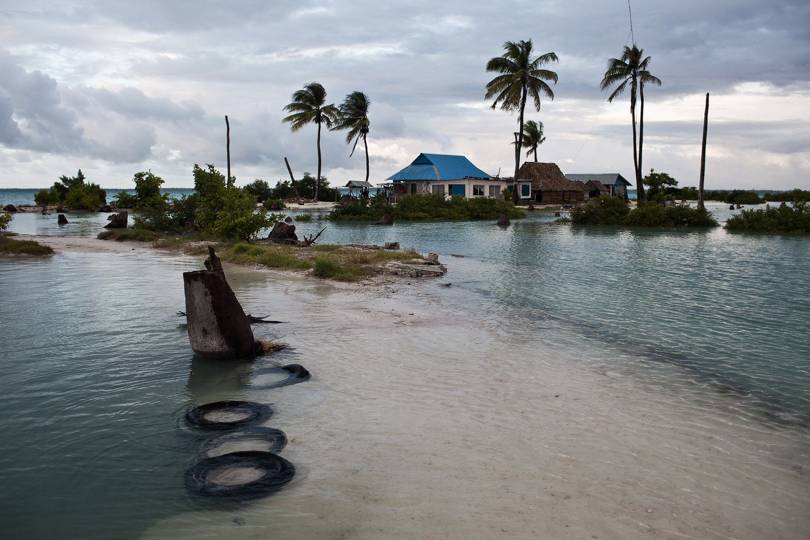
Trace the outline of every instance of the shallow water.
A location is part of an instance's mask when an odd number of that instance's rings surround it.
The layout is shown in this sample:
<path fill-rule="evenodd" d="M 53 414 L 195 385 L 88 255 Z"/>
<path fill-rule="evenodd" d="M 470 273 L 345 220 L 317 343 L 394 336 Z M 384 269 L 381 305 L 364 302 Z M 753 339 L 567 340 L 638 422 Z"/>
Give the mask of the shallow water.
<path fill-rule="evenodd" d="M 177 310 L 183 307 L 181 271 L 200 267 L 197 259 L 155 253 L 64 253 L 47 260 L 0 261 L 0 362 L 5 372 L 0 381 L 0 468 L 3 472 L 0 515 L 9 538 L 66 538 L 403 537 L 582 537 L 805 538 L 809 530 L 810 406 L 810 305 L 810 239 L 683 231 L 578 230 L 532 218 L 502 230 L 488 223 L 414 224 L 389 227 L 329 224 L 323 241 L 392 242 L 440 254 L 449 267 L 445 288 L 434 282 L 376 290 L 335 288 L 325 283 L 231 270 L 228 277 L 248 312 L 290 322 L 256 327 L 257 337 L 280 338 L 293 348 L 252 365 L 193 361 Z M 269 499 L 237 508 L 201 506 L 183 491 L 183 471 L 193 463 L 202 441 L 180 421 L 187 407 L 219 399 L 251 399 L 272 404 L 276 414 L 265 424 L 286 431 L 290 443 L 281 453 L 299 469 L 294 483 Z M 304 364 L 314 375 L 309 382 L 273 390 L 261 389 L 274 378 L 252 372 L 275 362 Z M 31 215 L 12 223 L 49 231 L 48 217 Z M 79 234 L 96 234 L 89 224 Z M 308 233 L 318 222 L 299 226 Z"/>

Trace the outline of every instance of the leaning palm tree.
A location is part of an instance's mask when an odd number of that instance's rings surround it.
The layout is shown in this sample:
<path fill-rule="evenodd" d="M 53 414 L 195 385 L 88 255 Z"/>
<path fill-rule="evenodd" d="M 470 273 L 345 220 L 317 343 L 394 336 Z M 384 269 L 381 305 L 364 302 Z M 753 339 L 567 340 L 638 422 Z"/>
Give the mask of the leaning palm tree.
<path fill-rule="evenodd" d="M 533 58 L 533 44 L 531 40 L 515 42 L 507 41 L 504 45 L 505 52 L 501 56 L 490 59 L 486 66 L 487 71 L 501 73 L 486 85 L 486 99 L 495 98 L 491 108 L 499 107 L 508 111 L 519 110 L 518 126 L 519 130 L 516 135 L 513 201 L 518 202 L 519 198 L 517 180 L 520 163 L 520 151 L 523 146 L 523 133 L 525 105 L 528 97 L 532 97 L 536 110 L 540 110 L 541 104 L 540 95 L 544 94 L 551 99 L 555 98 L 553 92 L 547 81 L 557 83 L 558 77 L 556 72 L 540 68 L 546 63 L 559 60 L 553 51 Z"/>
<path fill-rule="evenodd" d="M 661 85 L 661 80 L 651 75 L 647 69 L 651 60 L 649 56 L 644 59 L 643 50 L 634 45 L 630 47 L 625 46 L 622 57 L 609 59 L 608 66 L 600 85 L 602 90 L 614 88 L 607 101 L 612 102 L 630 86 L 630 104 L 633 134 L 633 156 L 638 198 L 641 202 L 645 197 L 641 175 L 641 147 L 643 143 L 643 84 L 648 83 Z M 637 141 L 636 120 L 636 103 L 640 92 L 642 97 L 641 137 Z"/>
<path fill-rule="evenodd" d="M 639 85 L 640 116 L 639 119 L 639 138 L 638 165 L 639 171 L 643 170 L 642 158 L 643 154 L 644 124 L 644 115 L 645 105 L 644 88 L 645 84 L 649 84 L 661 86 L 661 80 L 649 72 L 648 67 L 651 61 L 651 57 L 647 56 L 641 63 L 638 75 Z"/>
<path fill-rule="evenodd" d="M 355 91 L 350 94 L 348 94 L 339 108 L 340 114 L 332 129 L 337 130 L 348 130 L 346 137 L 347 144 L 353 144 L 350 156 L 352 156 L 360 139 L 362 138 L 364 145 L 366 168 L 365 182 L 369 181 L 369 158 L 367 142 L 367 135 L 369 132 L 370 122 L 368 116 L 370 101 L 364 93 L 359 91 Z"/>
<path fill-rule="evenodd" d="M 320 140 L 322 124 L 329 128 L 333 125 L 339 114 L 338 108 L 331 104 L 326 104 L 326 91 L 320 83 L 314 82 L 308 84 L 302 89 L 295 92 L 292 96 L 292 102 L 283 108 L 291 114 L 285 117 L 282 121 L 291 123 L 291 130 L 294 132 L 311 123 L 317 124 L 317 153 L 318 159 L 317 174 L 314 192 L 315 200 L 318 201 L 318 192 L 321 179 L 322 160 Z"/>
<path fill-rule="evenodd" d="M 537 122 L 533 120 L 529 120 L 524 124 L 523 133 L 523 147 L 528 149 L 526 156 L 527 157 L 533 153 L 534 155 L 534 162 L 538 162 L 537 153 L 537 147 L 545 141 L 543 134 L 544 127 L 542 122 Z"/>

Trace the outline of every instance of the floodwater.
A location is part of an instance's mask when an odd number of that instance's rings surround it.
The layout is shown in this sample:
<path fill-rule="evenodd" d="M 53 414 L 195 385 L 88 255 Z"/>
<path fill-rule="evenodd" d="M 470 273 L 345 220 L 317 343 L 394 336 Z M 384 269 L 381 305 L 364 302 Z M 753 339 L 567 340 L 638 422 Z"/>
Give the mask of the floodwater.
<path fill-rule="evenodd" d="M 193 358 L 177 310 L 183 308 L 181 272 L 201 267 L 198 259 L 170 254 L 67 252 L 45 260 L 0 260 L 0 407 L 1 520 L 4 538 L 132 538 L 808 538 L 810 522 L 810 238 L 681 231 L 581 230 L 531 217 L 502 230 L 489 223 L 367 225 L 301 224 L 305 233 L 327 225 L 323 242 L 400 242 L 402 246 L 437 252 L 450 269 L 445 279 L 376 289 L 342 286 L 234 268 L 227 275 L 247 312 L 289 322 L 255 327 L 257 337 L 282 340 L 291 348 L 251 364 L 202 362 Z M 203 504 L 187 496 L 182 473 L 195 462 L 204 440 L 182 424 L 186 408 L 218 399 L 248 399 L 271 404 L 275 413 L 265 424 L 285 431 L 290 442 L 280 454 L 297 466 L 296 479 L 273 497 L 238 506 Z M 260 367 L 299 362 L 314 374 L 306 383 L 267 391 Z M 17 215 L 12 227 L 50 230 L 55 216 Z"/>

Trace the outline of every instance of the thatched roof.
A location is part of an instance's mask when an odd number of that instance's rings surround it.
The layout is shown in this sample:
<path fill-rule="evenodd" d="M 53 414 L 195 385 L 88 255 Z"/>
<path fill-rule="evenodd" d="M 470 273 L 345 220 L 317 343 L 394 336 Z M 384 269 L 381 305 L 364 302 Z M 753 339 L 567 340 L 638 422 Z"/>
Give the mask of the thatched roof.
<path fill-rule="evenodd" d="M 525 162 L 520 168 L 518 174 L 518 178 L 532 180 L 532 191 L 585 191 L 584 185 L 567 179 L 556 163 Z"/>
<path fill-rule="evenodd" d="M 585 182 L 585 186 L 588 191 L 595 191 L 597 190 L 604 193 L 609 193 L 610 189 L 599 181 L 595 180 L 590 180 Z"/>

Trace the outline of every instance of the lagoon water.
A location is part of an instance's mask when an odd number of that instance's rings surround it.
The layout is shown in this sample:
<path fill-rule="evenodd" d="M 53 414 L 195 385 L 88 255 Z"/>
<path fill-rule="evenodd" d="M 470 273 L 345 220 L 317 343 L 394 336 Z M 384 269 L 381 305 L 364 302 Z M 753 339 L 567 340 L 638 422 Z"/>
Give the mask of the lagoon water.
<path fill-rule="evenodd" d="M 446 536 L 452 538 L 808 538 L 810 523 L 810 239 L 688 231 L 579 230 L 534 216 L 501 230 L 490 223 L 398 224 L 392 227 L 325 223 L 324 242 L 380 243 L 386 240 L 439 254 L 450 270 L 441 281 L 377 288 L 335 287 L 318 281 L 231 269 L 228 277 L 248 312 L 288 321 L 286 325 L 256 327 L 257 336 L 283 340 L 292 348 L 251 365 L 194 361 L 176 311 L 183 306 L 181 272 L 200 267 L 196 258 L 137 249 L 115 253 L 65 252 L 46 260 L 0 260 L 0 407 L 1 520 L 8 538 L 408 538 Z M 275 414 L 266 425 L 283 429 L 291 441 L 282 454 L 299 468 L 294 482 L 272 498 L 237 507 L 203 505 L 185 495 L 182 472 L 193 463 L 203 439 L 183 426 L 182 414 L 189 406 L 218 399 L 250 399 L 274 404 Z M 16 215 L 11 229 L 27 233 L 95 235 L 103 218 L 67 216 L 77 226 L 55 227 L 55 216 Z M 300 362 L 315 375 L 305 384 L 264 391 L 256 366 Z M 305 232 L 321 228 L 317 221 L 299 226 Z"/>

